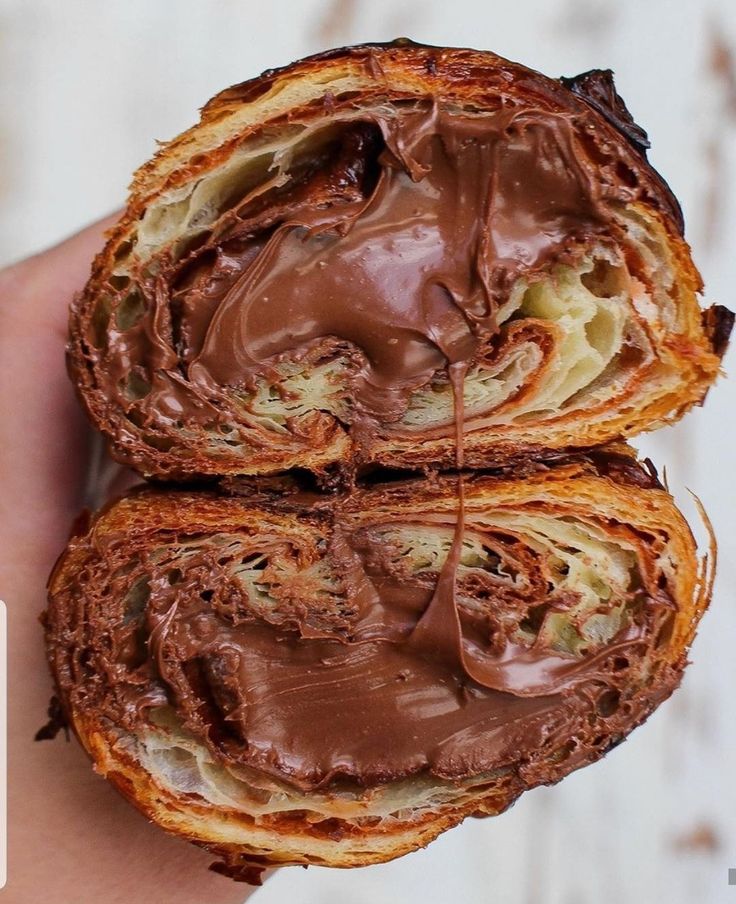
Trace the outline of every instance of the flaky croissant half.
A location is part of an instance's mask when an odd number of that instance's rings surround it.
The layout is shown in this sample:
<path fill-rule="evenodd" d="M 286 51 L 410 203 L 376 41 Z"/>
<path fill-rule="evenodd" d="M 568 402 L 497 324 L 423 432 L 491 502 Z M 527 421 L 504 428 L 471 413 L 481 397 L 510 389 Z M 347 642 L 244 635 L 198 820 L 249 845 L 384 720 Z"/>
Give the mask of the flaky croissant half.
<path fill-rule="evenodd" d="M 526 789 L 556 780 L 600 757 L 647 717 L 680 681 L 686 653 L 711 590 L 710 567 L 697 559 L 694 538 L 665 489 L 627 453 L 609 451 L 551 466 L 530 465 L 525 475 L 465 476 L 460 498 L 454 476 L 379 484 L 333 495 L 254 488 L 240 496 L 145 488 L 105 508 L 75 536 L 52 574 L 45 622 L 50 663 L 67 717 L 99 770 L 154 822 L 218 854 L 223 872 L 253 881 L 264 865 L 307 863 L 344 867 L 382 862 L 416 849 L 468 816 L 499 814 Z"/>
<path fill-rule="evenodd" d="M 297 466 L 317 472 L 374 462 L 399 467 L 454 465 L 456 433 L 463 432 L 466 464 L 478 468 L 521 457 L 591 446 L 670 422 L 702 398 L 716 376 L 733 317 L 719 305 L 701 313 L 697 297 L 702 285 L 684 240 L 678 203 L 645 158 L 646 135 L 632 120 L 606 71 L 556 81 L 487 52 L 398 44 L 347 48 L 310 58 L 224 91 L 206 105 L 199 124 L 166 145 L 136 174 L 126 212 L 113 231 L 72 314 L 69 361 L 86 408 L 120 459 L 149 476 L 182 477 L 271 473 Z"/>

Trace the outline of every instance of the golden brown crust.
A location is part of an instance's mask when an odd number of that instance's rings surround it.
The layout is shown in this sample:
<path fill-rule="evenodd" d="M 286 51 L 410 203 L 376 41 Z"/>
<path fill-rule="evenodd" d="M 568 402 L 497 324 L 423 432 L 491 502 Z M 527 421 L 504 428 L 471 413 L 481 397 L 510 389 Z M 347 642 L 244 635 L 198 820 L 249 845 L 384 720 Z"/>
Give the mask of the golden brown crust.
<path fill-rule="evenodd" d="M 628 262 L 638 285 L 649 283 L 649 300 L 631 316 L 653 349 L 651 361 L 637 369 L 612 401 L 602 398 L 543 421 L 505 422 L 502 409 L 470 426 L 465 441 L 467 464 L 480 467 L 528 454 L 543 456 L 567 449 L 592 446 L 672 422 L 701 399 L 717 375 L 728 332 L 726 320 L 720 317 L 718 331 L 703 325 L 696 295 L 703 286 L 681 233 L 680 211 L 665 183 L 647 163 L 621 114 L 602 116 L 600 96 L 590 97 L 590 86 L 576 90 L 487 52 L 399 44 L 350 47 L 310 58 L 221 92 L 204 107 L 200 123 L 169 143 L 136 173 L 126 210 L 94 264 L 91 279 L 72 310 L 69 366 L 91 420 L 107 435 L 117 458 L 149 475 L 176 478 L 266 473 L 302 466 L 319 473 L 336 464 L 348 468 L 357 460 L 402 467 L 452 467 L 455 452 L 453 431 L 449 427 L 424 435 L 391 429 L 379 430 L 359 450 L 341 418 L 319 413 L 309 421 L 308 439 L 286 441 L 250 425 L 242 445 L 213 445 L 197 433 L 157 433 L 147 416 L 128 417 L 122 407 L 110 400 L 102 376 L 110 366 L 104 355 L 105 337 L 111 330 L 105 298 L 122 264 L 140 267 L 151 250 L 150 240 L 162 247 L 178 238 L 184 227 L 166 219 L 191 187 L 270 134 L 278 145 L 292 122 L 329 121 L 341 112 L 431 96 L 464 109 L 493 110 L 503 103 L 587 118 L 596 125 L 598 140 L 615 149 L 622 170 L 637 174 L 640 195 L 622 211 L 628 228 L 638 230 L 654 258 Z M 546 379 L 543 366 L 526 385 L 527 394 Z M 90 338 L 96 329 L 101 334 L 99 349 Z M 664 309 L 654 317 L 650 305 Z"/>
<path fill-rule="evenodd" d="M 593 719 L 590 738 L 575 751 L 557 746 L 504 766 L 493 774 L 443 780 L 435 776 L 428 779 L 436 800 L 418 797 L 422 775 L 382 785 L 382 794 L 399 787 L 400 801 L 389 818 L 345 818 L 345 789 L 333 798 L 328 787 L 296 795 L 291 806 L 268 812 L 211 803 L 199 795 L 174 790 L 162 774 L 154 774 L 141 761 L 148 731 L 145 720 L 133 728 L 117 723 L 99 702 L 97 689 L 109 679 L 100 671 L 85 674 L 80 636 L 98 631 L 92 598 L 102 585 L 124 572 L 133 550 L 144 550 L 147 556 L 170 541 L 235 534 L 299 536 L 305 549 L 320 549 L 320 537 L 329 536 L 338 501 L 342 528 L 373 523 L 416 524 L 428 515 L 453 517 L 457 505 L 455 479 L 417 480 L 356 490 L 351 496 L 329 497 L 270 491 L 267 486 L 244 497 L 181 491 L 140 490 L 106 508 L 71 543 L 49 580 L 49 608 L 45 617 L 51 667 L 72 726 L 100 772 L 155 823 L 212 851 L 225 862 L 222 870 L 252 880 L 259 866 L 305 863 L 347 867 L 386 861 L 422 846 L 469 815 L 494 815 L 506 809 L 526 788 L 557 781 L 574 769 L 598 759 L 644 719 L 679 683 L 689 646 L 711 591 L 712 564 L 698 563 L 693 537 L 670 497 L 624 447 L 553 467 L 531 466 L 523 477 L 477 476 L 466 479 L 466 517 L 488 519 L 511 513 L 592 524 L 613 544 L 624 536 L 636 537 L 641 580 L 664 591 L 665 607 L 673 607 L 674 616 L 665 635 L 660 631 L 620 690 L 622 699 L 632 700 L 627 711 Z M 113 549 L 122 550 L 122 558 L 111 558 Z M 198 749 L 190 737 L 180 742 Z"/>

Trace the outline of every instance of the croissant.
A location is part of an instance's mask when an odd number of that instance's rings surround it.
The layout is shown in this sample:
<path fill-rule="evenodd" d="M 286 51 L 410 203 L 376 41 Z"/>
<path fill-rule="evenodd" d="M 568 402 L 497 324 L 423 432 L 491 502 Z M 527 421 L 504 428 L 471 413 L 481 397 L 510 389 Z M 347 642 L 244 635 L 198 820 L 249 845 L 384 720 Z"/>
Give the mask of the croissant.
<path fill-rule="evenodd" d="M 692 533 L 655 476 L 624 448 L 519 469 L 463 476 L 460 494 L 455 475 L 359 485 L 345 492 L 317 493 L 291 481 L 241 483 L 236 494 L 151 488 L 133 491 L 81 526 L 51 576 L 45 622 L 49 659 L 64 712 L 98 769 L 153 821 L 217 854 L 219 871 L 254 882 L 264 866 L 307 863 L 346 867 L 385 861 L 422 846 L 467 816 L 497 815 L 528 788 L 555 781 L 602 756 L 648 716 L 679 684 L 692 636 L 711 592 L 712 563 L 698 559 Z"/>
<path fill-rule="evenodd" d="M 204 106 L 200 123 L 166 145 L 135 176 L 127 209 L 113 230 L 71 315 L 70 369 L 91 420 L 107 437 L 117 458 L 147 476 L 180 479 L 275 473 L 299 466 L 321 475 L 371 466 L 446 468 L 455 465 L 460 436 L 467 466 L 485 467 L 597 445 L 672 421 L 704 396 L 717 372 L 734 316 L 719 306 L 700 312 L 701 279 L 690 257 L 677 200 L 646 159 L 647 138 L 615 91 L 610 72 L 598 71 L 555 81 L 492 53 L 399 43 L 349 48 L 315 56 L 224 91 Z"/>

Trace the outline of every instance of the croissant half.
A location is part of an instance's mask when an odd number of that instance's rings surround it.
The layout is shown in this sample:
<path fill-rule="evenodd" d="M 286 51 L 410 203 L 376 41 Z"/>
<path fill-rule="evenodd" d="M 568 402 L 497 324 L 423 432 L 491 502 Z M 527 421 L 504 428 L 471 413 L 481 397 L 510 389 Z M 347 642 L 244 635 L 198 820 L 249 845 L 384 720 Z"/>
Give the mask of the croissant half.
<path fill-rule="evenodd" d="M 225 91 L 206 104 L 199 124 L 168 144 L 135 177 L 126 212 L 111 234 L 71 317 L 70 369 L 91 418 L 110 440 L 116 457 L 150 476 L 179 478 L 266 473 L 302 466 L 316 472 L 370 463 L 401 467 L 452 466 L 460 425 L 467 465 L 475 468 L 599 444 L 673 420 L 701 399 L 716 376 L 733 317 L 721 307 L 699 310 L 700 278 L 691 260 L 676 199 L 645 159 L 646 135 L 632 120 L 606 71 L 556 81 L 487 52 L 399 44 L 352 47 L 316 56 Z"/>
<path fill-rule="evenodd" d="M 694 538 L 665 489 L 627 452 L 619 449 L 551 466 L 530 464 L 524 474 L 465 475 L 460 496 L 455 476 L 356 487 L 349 493 L 249 490 L 233 496 L 181 490 L 141 489 L 107 507 L 74 537 L 51 577 L 45 622 L 50 664 L 66 715 L 99 770 L 154 822 L 214 852 L 221 860 L 217 869 L 253 882 L 264 865 L 308 863 L 345 867 L 385 861 L 422 846 L 468 815 L 497 815 L 529 787 L 554 781 L 601 756 L 647 717 L 678 685 L 695 628 L 711 591 L 710 569 L 697 559 Z"/>

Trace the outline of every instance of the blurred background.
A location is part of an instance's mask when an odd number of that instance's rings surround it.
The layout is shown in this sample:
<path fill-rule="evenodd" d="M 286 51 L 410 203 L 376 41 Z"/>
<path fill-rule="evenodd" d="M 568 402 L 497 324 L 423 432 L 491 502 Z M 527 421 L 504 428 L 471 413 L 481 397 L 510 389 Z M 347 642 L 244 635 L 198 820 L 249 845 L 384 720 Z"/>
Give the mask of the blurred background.
<path fill-rule="evenodd" d="M 731 0 L 480 0 L 271 0 L 257 3 L 247 0 L 0 0 L 0 265 L 35 252 L 121 205 L 132 171 L 164 141 L 194 122 L 199 107 L 218 89 L 330 46 L 407 36 L 423 42 L 490 49 L 556 77 L 597 67 L 614 69 L 619 90 L 653 142 L 650 157 L 683 203 L 689 240 L 706 283 L 706 299 L 734 307 L 734 242 L 736 238 L 736 4 Z M 684 423 L 636 442 L 662 468 L 684 511 L 698 523 L 688 488 L 702 497 L 720 540 L 720 566 L 714 599 L 691 652 L 692 663 L 679 693 L 604 761 L 567 778 L 560 786 L 530 791 L 509 813 L 491 820 L 470 820 L 423 851 L 390 864 L 350 872 L 291 868 L 276 873 L 253 899 L 259 904 L 293 901 L 302 904 L 443 904 L 454 901 L 514 904 L 650 904 L 717 904 L 736 900 L 736 885 L 728 886 L 728 868 L 736 869 L 736 491 L 736 354 L 724 361 L 735 375 L 712 389 L 705 408 L 689 415 Z"/>

